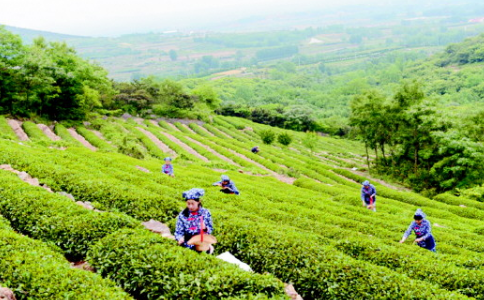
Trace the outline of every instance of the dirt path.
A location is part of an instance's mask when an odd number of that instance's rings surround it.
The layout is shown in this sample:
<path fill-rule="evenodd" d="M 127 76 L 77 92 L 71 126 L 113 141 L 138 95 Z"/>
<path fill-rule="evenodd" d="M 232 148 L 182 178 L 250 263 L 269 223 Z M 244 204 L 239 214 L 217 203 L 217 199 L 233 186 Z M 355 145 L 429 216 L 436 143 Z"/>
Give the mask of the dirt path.
<path fill-rule="evenodd" d="M 178 132 L 181 132 L 175 125 L 169 122 L 165 121 L 166 124 L 174 130 Z"/>
<path fill-rule="evenodd" d="M 301 153 L 298 149 L 291 147 L 289 147 L 290 150 L 300 154 Z"/>
<path fill-rule="evenodd" d="M 157 121 L 155 120 L 149 120 L 151 124 L 152 123 L 154 126 L 159 127 L 160 127 Z"/>
<path fill-rule="evenodd" d="M 335 164 L 336 162 L 325 157 L 321 156 L 320 155 L 315 153 L 314 155 L 318 158 L 322 160 L 323 161 L 328 162 L 326 163 L 325 164 L 335 168 L 337 168 L 342 167 Z"/>
<path fill-rule="evenodd" d="M 197 141 L 187 136 L 185 136 L 185 138 L 198 145 L 204 148 L 208 151 L 215 155 L 221 159 L 229 163 L 238 167 L 242 167 L 240 165 L 223 155 L 217 152 L 208 146 Z"/>
<path fill-rule="evenodd" d="M 164 135 L 172 141 L 180 146 L 188 152 L 194 155 L 204 161 L 206 162 L 210 161 L 207 158 L 201 155 L 193 149 L 172 135 L 166 132 L 160 131 L 160 133 Z"/>
<path fill-rule="evenodd" d="M 90 130 L 92 132 L 99 138 L 110 144 L 112 144 L 112 142 L 105 139 L 105 138 L 102 133 L 96 130 L 91 129 L 87 129 Z"/>
<path fill-rule="evenodd" d="M 359 167 L 362 167 L 362 165 L 365 164 L 359 161 L 354 160 L 350 158 L 339 157 L 339 156 L 328 154 L 329 155 L 334 158 L 337 159 L 344 161 L 350 164 L 353 164 Z"/>
<path fill-rule="evenodd" d="M 9 125 L 13 130 L 17 136 L 20 140 L 21 141 L 28 141 L 29 139 L 28 135 L 26 134 L 21 125 L 22 125 L 22 122 L 17 120 L 9 119 L 7 121 Z"/>
<path fill-rule="evenodd" d="M 136 123 L 140 125 L 144 125 L 144 119 L 140 118 L 136 118 L 138 117 L 134 118 L 133 118 Z"/>
<path fill-rule="evenodd" d="M 198 134 L 195 132 L 188 126 L 185 124 L 181 123 L 180 122 L 181 126 L 185 128 L 193 134 Z"/>
<path fill-rule="evenodd" d="M 412 192 L 412 190 L 405 187 L 393 185 L 382 180 L 371 177 L 368 173 L 359 171 L 354 171 L 350 169 L 346 169 L 349 171 L 357 175 L 366 177 L 370 182 L 376 182 L 384 186 L 395 190 L 408 192 Z"/>
<path fill-rule="evenodd" d="M 41 187 L 48 191 L 48 192 L 53 193 L 53 192 L 48 186 L 44 184 L 40 184 L 39 180 L 29 175 L 28 173 L 19 171 L 7 164 L 3 164 L 5 165 L 0 165 L 0 169 L 14 173 L 18 175 L 21 180 L 33 186 Z"/>
<path fill-rule="evenodd" d="M 176 152 L 174 151 L 156 137 L 155 135 L 148 131 L 140 127 L 136 127 L 136 129 L 137 129 L 147 136 L 150 140 L 156 144 L 158 148 L 162 150 L 163 152 L 168 154 L 174 158 L 178 157 L 177 156 Z"/>
<path fill-rule="evenodd" d="M 76 130 L 73 128 L 69 128 L 68 131 L 72 137 L 78 141 L 84 146 L 93 151 L 95 151 L 98 149 L 95 147 L 86 140 L 82 135 L 78 134 Z"/>
<path fill-rule="evenodd" d="M 214 127 L 214 129 L 218 131 L 219 133 L 223 135 L 229 139 L 235 139 L 235 138 L 229 135 L 222 131 L 217 128 Z"/>
<path fill-rule="evenodd" d="M 207 134 L 212 137 L 215 137 L 215 135 L 202 126 L 197 124 L 198 128 L 200 128 L 200 130 L 205 132 Z"/>
<path fill-rule="evenodd" d="M 277 173 L 271 170 L 259 163 L 231 149 L 225 148 L 233 154 L 243 159 L 268 172 L 273 176 L 280 181 L 285 183 L 292 184 L 296 179 L 297 178 L 288 177 Z"/>
<path fill-rule="evenodd" d="M 53 141 L 58 141 L 62 139 L 54 133 L 49 127 L 43 124 L 37 124 L 37 127 L 42 130 L 47 137 Z"/>

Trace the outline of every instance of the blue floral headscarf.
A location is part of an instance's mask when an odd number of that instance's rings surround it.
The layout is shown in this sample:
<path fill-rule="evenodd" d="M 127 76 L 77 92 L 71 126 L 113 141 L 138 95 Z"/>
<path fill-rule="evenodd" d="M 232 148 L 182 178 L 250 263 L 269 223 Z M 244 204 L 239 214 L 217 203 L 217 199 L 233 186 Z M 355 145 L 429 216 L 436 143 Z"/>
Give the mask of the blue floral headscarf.
<path fill-rule="evenodd" d="M 199 188 L 193 188 L 189 190 L 182 193 L 183 198 L 186 200 L 199 200 L 204 194 L 205 193 L 203 189 Z"/>
<path fill-rule="evenodd" d="M 415 213 L 414 216 L 417 216 L 422 217 L 423 220 L 426 216 L 426 214 L 419 208 L 418 208 Z"/>

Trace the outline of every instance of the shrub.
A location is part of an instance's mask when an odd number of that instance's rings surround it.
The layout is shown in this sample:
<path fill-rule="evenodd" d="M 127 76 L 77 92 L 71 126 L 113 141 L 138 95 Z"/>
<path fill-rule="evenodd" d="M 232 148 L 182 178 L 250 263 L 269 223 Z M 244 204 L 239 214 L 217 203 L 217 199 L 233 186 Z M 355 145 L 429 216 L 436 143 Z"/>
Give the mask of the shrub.
<path fill-rule="evenodd" d="M 259 136 L 260 136 L 263 142 L 263 143 L 268 145 L 272 144 L 275 139 L 276 135 L 275 134 L 272 130 L 266 129 L 268 130 L 263 130 L 259 132 Z"/>
<path fill-rule="evenodd" d="M 287 133 L 280 133 L 277 138 L 279 143 L 285 146 L 286 146 L 290 145 L 292 141 L 292 137 Z"/>
<path fill-rule="evenodd" d="M 316 133 L 314 132 L 307 132 L 303 140 L 303 143 L 310 151 L 312 153 L 314 152 L 317 146 L 318 141 L 318 137 Z"/>

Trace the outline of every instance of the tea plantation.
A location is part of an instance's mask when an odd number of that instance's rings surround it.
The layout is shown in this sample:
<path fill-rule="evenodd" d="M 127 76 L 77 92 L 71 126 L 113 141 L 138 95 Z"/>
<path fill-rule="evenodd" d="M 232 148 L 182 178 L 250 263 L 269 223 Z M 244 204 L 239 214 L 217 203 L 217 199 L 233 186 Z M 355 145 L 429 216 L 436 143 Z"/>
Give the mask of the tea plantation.
<path fill-rule="evenodd" d="M 204 124 L 116 118 L 98 118 L 72 129 L 56 123 L 53 132 L 61 139 L 54 141 L 32 122 L 25 122 L 21 125 L 30 140 L 21 142 L 4 117 L 0 117 L 0 165 L 9 165 L 15 170 L 28 173 L 54 192 L 27 184 L 10 171 L 0 170 L 0 285 L 10 287 L 20 299 L 286 299 L 283 283 L 292 283 L 303 299 L 484 299 L 484 204 L 444 194 L 431 199 L 369 178 L 378 190 L 377 212 L 370 211 L 361 206 L 360 189 L 366 164 L 363 146 L 357 142 L 318 136 L 312 143 L 308 134 L 273 128 L 237 118 L 214 117 L 213 122 Z M 173 231 L 177 215 L 184 206 L 180 193 L 193 187 L 206 189 L 202 204 L 212 212 L 218 243 L 215 247 L 216 254 L 228 251 L 251 266 L 253 274 L 216 258 L 178 247 L 175 242 L 148 231 L 140 223 L 153 219 L 169 224 Z M 411 221 L 417 207 L 428 214 L 437 243 L 437 254 L 408 243 L 397 243 Z M 210 184 L 219 180 L 221 174 L 228 174 L 242 193 L 238 196 L 223 194 Z M 277 135 L 286 133 L 293 139 L 290 145 L 265 145 L 257 133 L 269 129 Z M 161 174 L 162 157 L 172 156 L 176 178 Z M 91 272 L 70 268 L 69 262 L 87 261 L 97 272 Z M 64 193 L 72 194 L 77 201 L 90 201 L 97 210 L 86 210 L 67 197 Z M 256 144 L 262 151 L 256 154 L 250 151 Z"/>

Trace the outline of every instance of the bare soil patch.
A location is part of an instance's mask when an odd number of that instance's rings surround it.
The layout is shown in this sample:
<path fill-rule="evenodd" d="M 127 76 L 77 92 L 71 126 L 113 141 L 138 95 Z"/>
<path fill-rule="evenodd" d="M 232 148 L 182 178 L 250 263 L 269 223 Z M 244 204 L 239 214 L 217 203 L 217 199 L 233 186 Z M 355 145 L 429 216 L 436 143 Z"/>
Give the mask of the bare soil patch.
<path fill-rule="evenodd" d="M 72 137 L 76 139 L 78 141 L 84 146 L 93 151 L 95 151 L 98 149 L 95 147 L 86 140 L 82 135 L 78 134 L 76 130 L 73 128 L 69 128 L 68 131 Z"/>
<path fill-rule="evenodd" d="M 53 141 L 58 141 L 62 139 L 54 133 L 49 127 L 43 124 L 37 124 L 37 127 L 42 130 L 47 137 Z"/>
<path fill-rule="evenodd" d="M 194 155 L 204 161 L 206 162 L 210 161 L 207 158 L 201 155 L 192 148 L 187 145 L 172 135 L 168 133 L 160 131 L 163 134 L 172 141 L 180 146 L 188 152 Z"/>
<path fill-rule="evenodd" d="M 179 123 L 181 124 L 181 126 L 185 128 L 193 134 L 197 134 L 197 133 L 193 131 L 190 127 L 183 123 Z"/>
<path fill-rule="evenodd" d="M 21 141 L 28 141 L 29 139 L 28 135 L 25 132 L 22 127 L 22 122 L 17 120 L 9 119 L 7 121 L 9 125 L 13 130 L 17 136 Z"/>
<path fill-rule="evenodd" d="M 241 166 L 229 158 L 217 152 L 208 146 L 197 141 L 189 137 L 186 137 L 187 139 L 196 144 L 204 148 L 208 151 L 215 155 L 221 159 L 227 162 L 236 166 L 241 167 Z"/>
<path fill-rule="evenodd" d="M 156 144 L 158 148 L 162 150 L 163 152 L 168 154 L 172 156 L 173 158 L 177 157 L 177 155 L 175 151 L 174 151 L 156 137 L 155 135 L 148 131 L 140 127 L 136 127 L 136 129 L 137 129 L 147 136 L 152 142 Z"/>

